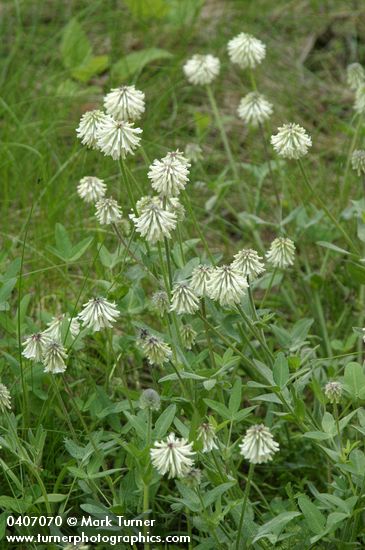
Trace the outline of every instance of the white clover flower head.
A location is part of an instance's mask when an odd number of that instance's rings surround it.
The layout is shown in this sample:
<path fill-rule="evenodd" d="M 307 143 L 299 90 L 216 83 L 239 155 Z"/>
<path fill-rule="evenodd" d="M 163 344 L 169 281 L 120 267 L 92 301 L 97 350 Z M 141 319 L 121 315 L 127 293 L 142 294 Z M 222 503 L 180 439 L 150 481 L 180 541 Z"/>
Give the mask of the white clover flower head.
<path fill-rule="evenodd" d="M 48 336 L 49 339 L 53 340 L 60 341 L 62 337 L 62 328 L 65 318 L 66 320 L 66 315 L 64 314 L 60 314 L 55 316 L 47 323 L 47 327 L 43 332 L 44 335 Z"/>
<path fill-rule="evenodd" d="M 243 275 L 251 279 L 255 279 L 259 275 L 265 271 L 264 265 L 261 261 L 263 258 L 258 254 L 256 250 L 250 249 L 243 249 L 234 255 L 234 260 L 231 264 L 232 267 L 237 270 Z"/>
<path fill-rule="evenodd" d="M 141 395 L 139 401 L 139 405 L 142 410 L 144 409 L 148 409 L 152 410 L 157 411 L 160 409 L 161 403 L 161 399 L 158 393 L 153 389 L 149 388 L 149 389 L 144 390 Z"/>
<path fill-rule="evenodd" d="M 122 217 L 122 213 L 121 208 L 118 204 L 116 200 L 110 197 L 108 198 L 103 197 L 95 204 L 96 210 L 95 214 L 98 221 L 101 225 L 108 225 L 118 223 Z"/>
<path fill-rule="evenodd" d="M 76 129 L 77 137 L 81 140 L 82 144 L 88 147 L 92 148 L 96 148 L 97 144 L 97 133 L 101 125 L 105 122 L 106 118 L 105 113 L 99 110 L 91 110 L 93 111 L 88 111 L 82 115 L 78 128 Z"/>
<path fill-rule="evenodd" d="M 130 218 L 134 223 L 137 231 L 149 242 L 153 244 L 158 242 L 166 238 L 171 238 L 171 232 L 176 228 L 177 220 L 176 214 L 168 210 L 163 208 L 160 197 L 153 197 L 146 201 L 142 208 L 138 204 L 137 209 L 140 208 L 140 215 L 130 214 Z"/>
<path fill-rule="evenodd" d="M 237 111 L 239 117 L 248 125 L 257 126 L 262 123 L 270 117 L 273 111 L 273 106 L 265 97 L 265 96 L 257 92 L 249 92 L 246 96 L 242 98 L 239 104 Z"/>
<path fill-rule="evenodd" d="M 292 265 L 293 265 L 295 257 L 295 247 L 294 243 L 291 239 L 283 237 L 278 237 L 272 242 L 269 250 L 266 254 L 266 258 L 268 262 L 276 268 L 284 269 Z"/>
<path fill-rule="evenodd" d="M 141 90 L 136 89 L 134 85 L 122 86 L 118 88 L 113 88 L 104 98 L 104 106 L 107 113 L 117 120 L 132 121 L 138 120 L 141 117 L 145 110 L 145 95 Z"/>
<path fill-rule="evenodd" d="M 6 409 L 11 409 L 11 397 L 10 393 L 8 389 L 4 384 L 0 383 L 0 411 L 4 413 Z"/>
<path fill-rule="evenodd" d="M 192 290 L 187 281 L 183 281 L 175 284 L 172 291 L 172 300 L 171 304 L 170 311 L 175 311 L 178 315 L 185 314 L 192 314 L 196 312 L 199 308 L 199 299 L 195 292 Z"/>
<path fill-rule="evenodd" d="M 301 126 L 295 123 L 288 123 L 278 128 L 278 133 L 271 136 L 271 143 L 278 154 L 279 155 L 285 158 L 294 159 L 299 159 L 308 153 L 308 149 L 312 146 L 312 142 L 311 138 Z"/>
<path fill-rule="evenodd" d="M 196 339 L 197 333 L 190 324 L 186 324 L 181 327 L 181 336 L 182 342 L 184 346 L 187 350 L 191 350 L 193 345 L 194 345 Z"/>
<path fill-rule="evenodd" d="M 134 127 L 134 124 L 126 121 L 113 119 L 110 115 L 106 115 L 105 119 L 102 124 L 98 127 L 97 134 L 97 145 L 104 154 L 106 156 L 111 156 L 113 160 L 123 159 L 129 154 L 134 155 L 134 152 L 140 144 L 142 129 Z"/>
<path fill-rule="evenodd" d="M 248 429 L 240 447 L 240 453 L 252 464 L 257 464 L 266 463 L 272 460 L 273 456 L 279 449 L 279 444 L 274 440 L 269 428 L 262 424 L 252 426 Z"/>
<path fill-rule="evenodd" d="M 183 67 L 184 74 L 189 82 L 194 85 L 208 85 L 217 77 L 220 71 L 220 60 L 216 57 L 210 54 L 206 55 L 196 54 L 186 62 Z"/>
<path fill-rule="evenodd" d="M 211 266 L 200 264 L 193 270 L 190 282 L 190 286 L 196 294 L 197 296 L 202 297 L 208 296 L 208 292 L 207 287 L 211 275 L 214 269 Z"/>
<path fill-rule="evenodd" d="M 351 90 L 356 91 L 361 85 L 365 83 L 365 71 L 360 63 L 353 63 L 347 66 L 347 82 Z"/>
<path fill-rule="evenodd" d="M 39 332 L 28 337 L 22 344 L 24 347 L 22 354 L 25 358 L 38 362 L 42 360 L 45 350 L 46 346 L 50 341 L 50 337 L 46 334 Z"/>
<path fill-rule="evenodd" d="M 216 435 L 214 426 L 210 422 L 202 423 L 198 429 L 198 439 L 202 439 L 203 447 L 202 452 L 205 453 L 211 452 L 214 449 L 218 449 L 216 442 L 217 437 Z"/>
<path fill-rule="evenodd" d="M 151 165 L 148 174 L 149 179 L 151 180 L 153 189 L 161 195 L 165 197 L 177 197 L 185 187 L 189 179 L 189 171 L 190 165 L 187 159 L 178 151 L 168 153 L 165 157 L 160 160 L 155 159 Z"/>
<path fill-rule="evenodd" d="M 79 184 L 77 187 L 77 192 L 81 199 L 85 200 L 86 203 L 93 203 L 101 199 L 105 196 L 106 188 L 104 181 L 96 177 L 86 176 L 80 180 Z"/>
<path fill-rule="evenodd" d="M 169 311 L 169 299 L 167 293 L 164 291 L 158 291 L 153 294 L 151 299 L 152 307 L 160 316 L 162 316 Z"/>
<path fill-rule="evenodd" d="M 365 174 L 365 150 L 355 150 L 352 154 L 351 160 L 352 166 L 352 168 L 356 171 L 358 176 L 361 176 L 361 174 Z"/>
<path fill-rule="evenodd" d="M 332 382 L 328 382 L 325 386 L 325 394 L 330 403 L 332 403 L 336 404 L 340 402 L 342 396 L 343 388 L 342 384 L 340 382 L 336 381 L 330 381 Z"/>
<path fill-rule="evenodd" d="M 199 486 L 201 482 L 202 478 L 202 470 L 198 468 L 192 467 L 183 479 L 183 482 L 188 486 L 193 488 Z"/>
<path fill-rule="evenodd" d="M 90 328 L 94 333 L 105 328 L 111 328 L 116 321 L 120 314 L 114 302 L 110 302 L 103 297 L 96 297 L 91 299 L 83 305 L 83 310 L 78 314 L 78 318 L 83 324 L 85 328 Z"/>
<path fill-rule="evenodd" d="M 170 346 L 162 340 L 156 336 L 152 335 L 147 335 L 144 339 L 140 339 L 140 343 L 143 350 L 147 358 L 150 365 L 156 365 L 161 366 L 170 360 L 172 353 Z"/>
<path fill-rule="evenodd" d="M 73 544 L 69 544 L 64 547 L 63 550 L 89 550 L 90 547 L 88 545 L 80 544 L 76 544 L 76 545 L 72 543 Z"/>
<path fill-rule="evenodd" d="M 44 372 L 48 372 L 54 374 L 63 373 L 66 369 L 65 359 L 67 359 L 67 355 L 66 351 L 64 347 L 60 342 L 54 341 L 50 341 L 46 346 L 42 362 L 44 366 Z"/>
<path fill-rule="evenodd" d="M 185 477 L 189 472 L 193 465 L 193 461 L 192 457 L 196 454 L 192 449 L 192 444 L 183 438 L 176 438 L 175 433 L 170 433 L 166 441 L 155 442 L 154 446 L 150 451 L 151 461 L 153 465 L 161 475 L 168 474 L 168 478 L 178 478 Z"/>
<path fill-rule="evenodd" d="M 210 298 L 219 302 L 222 307 L 229 306 L 233 306 L 236 304 L 240 303 L 247 290 L 248 286 L 246 277 L 242 275 L 240 271 L 229 265 L 222 265 L 224 266 L 217 267 L 213 270 L 207 286 L 208 294 Z"/>
<path fill-rule="evenodd" d="M 354 109 L 357 113 L 357 114 L 361 114 L 365 113 L 365 83 L 362 83 L 357 89 L 355 94 L 355 98 Z"/>
<path fill-rule="evenodd" d="M 190 162 L 195 163 L 200 162 L 203 158 L 203 151 L 200 145 L 196 143 L 188 143 L 185 148 L 185 155 Z"/>
<path fill-rule="evenodd" d="M 249 34 L 242 32 L 228 42 L 228 52 L 231 62 L 238 65 L 243 69 L 248 68 L 254 68 L 264 60 L 266 53 L 266 46 L 262 41 Z"/>

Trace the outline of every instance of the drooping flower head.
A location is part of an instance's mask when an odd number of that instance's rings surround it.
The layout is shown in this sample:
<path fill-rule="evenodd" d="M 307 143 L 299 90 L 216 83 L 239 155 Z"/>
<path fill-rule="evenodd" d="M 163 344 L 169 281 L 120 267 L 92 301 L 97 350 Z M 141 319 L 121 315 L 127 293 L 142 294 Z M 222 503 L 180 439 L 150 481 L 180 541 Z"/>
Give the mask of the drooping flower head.
<path fill-rule="evenodd" d="M 164 291 L 158 291 L 153 294 L 151 300 L 152 304 L 152 308 L 161 316 L 168 312 L 169 308 L 169 301 L 167 293 Z"/>
<path fill-rule="evenodd" d="M 250 92 L 243 98 L 241 100 L 237 110 L 238 116 L 248 125 L 257 126 L 262 123 L 271 116 L 273 111 L 273 107 L 271 103 L 265 98 L 265 96 L 257 92 Z"/>
<path fill-rule="evenodd" d="M 149 388 L 149 389 L 144 390 L 141 395 L 139 401 L 139 405 L 141 409 L 148 409 L 157 411 L 160 409 L 161 403 L 161 399 L 158 393 L 153 389 Z"/>
<path fill-rule="evenodd" d="M 341 383 L 337 381 L 331 381 L 326 384 L 325 389 L 325 394 L 331 404 L 332 403 L 336 404 L 340 402 L 343 390 L 343 387 Z"/>
<path fill-rule="evenodd" d="M 88 203 L 92 203 L 97 201 L 104 197 L 106 190 L 106 186 L 102 180 L 96 177 L 86 176 L 80 180 L 77 190 L 79 196 Z"/>
<path fill-rule="evenodd" d="M 173 288 L 172 295 L 172 301 L 170 311 L 174 311 L 178 314 L 192 314 L 196 312 L 199 308 L 199 299 L 198 297 L 186 281 L 184 281 L 175 284 Z"/>
<path fill-rule="evenodd" d="M 248 429 L 240 447 L 241 454 L 252 464 L 259 464 L 268 462 L 272 460 L 273 456 L 279 449 L 279 444 L 274 440 L 269 428 L 262 424 L 252 426 Z"/>
<path fill-rule="evenodd" d="M 295 159 L 299 159 L 307 154 L 308 150 L 312 145 L 312 141 L 311 138 L 301 126 L 295 123 L 288 123 L 278 128 L 278 133 L 272 136 L 271 137 L 271 143 L 278 154 L 284 158 Z"/>
<path fill-rule="evenodd" d="M 242 299 L 246 292 L 248 285 L 246 278 L 241 273 L 241 272 L 229 265 L 223 265 L 214 269 L 208 283 L 208 293 L 210 298 L 219 302 L 221 306 L 232 306 L 241 302 Z"/>
<path fill-rule="evenodd" d="M 205 453 L 210 452 L 214 449 L 218 449 L 216 442 L 217 437 L 215 432 L 215 428 L 211 422 L 202 423 L 198 429 L 198 439 L 202 439 L 203 447 L 202 452 Z"/>
<path fill-rule="evenodd" d="M 176 438 L 175 434 L 173 432 L 168 436 L 166 441 L 155 442 L 154 446 L 150 451 L 151 461 L 153 465 L 161 475 L 168 474 L 168 478 L 180 478 L 186 476 L 193 466 L 193 457 L 195 453 L 192 449 L 192 444 L 183 438 Z"/>
<path fill-rule="evenodd" d="M 351 160 L 353 169 L 356 170 L 358 176 L 361 176 L 361 174 L 365 174 L 365 150 L 355 150 L 352 154 Z"/>
<path fill-rule="evenodd" d="M 54 341 L 50 341 L 46 346 L 44 354 L 42 361 L 44 366 L 44 372 L 48 372 L 54 374 L 63 373 L 66 369 L 65 359 L 67 359 L 67 355 L 66 351 L 64 347 L 60 342 Z"/>
<path fill-rule="evenodd" d="M 269 250 L 266 254 L 266 258 L 268 262 L 274 266 L 274 267 L 284 269 L 292 265 L 293 265 L 295 257 L 295 247 L 294 243 L 291 239 L 282 237 L 278 237 L 272 242 Z"/>
<path fill-rule="evenodd" d="M 228 53 L 232 63 L 239 65 L 242 69 L 249 68 L 254 68 L 264 60 L 266 53 L 266 47 L 263 42 L 249 34 L 242 32 L 228 42 Z"/>
<path fill-rule="evenodd" d="M 108 225 L 118 223 L 122 217 L 122 212 L 120 207 L 115 199 L 110 197 L 108 198 L 102 198 L 95 204 L 96 210 L 95 215 L 101 225 Z"/>
<path fill-rule="evenodd" d="M 351 90 L 356 91 L 361 85 L 365 83 L 365 71 L 361 64 L 357 63 L 353 63 L 347 66 L 347 82 Z"/>
<path fill-rule="evenodd" d="M 83 323 L 86 328 L 90 328 L 94 332 L 100 331 L 104 328 L 111 328 L 120 314 L 114 302 L 110 302 L 101 296 L 96 298 L 93 298 L 83 305 L 83 310 L 78 315 L 78 319 Z"/>
<path fill-rule="evenodd" d="M 97 145 L 104 154 L 106 156 L 111 156 L 113 160 L 117 160 L 120 158 L 124 158 L 129 154 L 134 155 L 134 152 L 140 144 L 142 129 L 134 127 L 134 124 L 126 121 L 113 119 L 110 115 L 107 114 L 102 124 L 98 127 L 97 134 Z"/>
<path fill-rule="evenodd" d="M 76 129 L 77 137 L 81 140 L 82 144 L 92 148 L 96 148 L 97 140 L 97 133 L 101 125 L 105 122 L 106 118 L 105 113 L 99 110 L 91 110 L 93 111 L 88 111 L 82 115 L 78 128 Z"/>
<path fill-rule="evenodd" d="M 168 197 L 175 197 L 179 195 L 181 190 L 185 188 L 189 178 L 189 171 L 190 165 L 187 159 L 183 156 L 181 152 L 177 150 L 177 151 L 168 153 L 165 157 L 160 160 L 155 159 L 147 175 L 152 182 L 152 187 L 163 196 Z"/>
<path fill-rule="evenodd" d="M 216 57 L 210 54 L 207 55 L 195 54 L 192 58 L 187 61 L 183 67 L 183 70 L 188 81 L 194 85 L 208 85 L 217 77 L 220 71 L 220 60 Z"/>
<path fill-rule="evenodd" d="M 3 412 L 7 409 L 11 409 L 11 397 L 10 393 L 8 389 L 4 384 L 0 383 L 0 411 Z"/>
<path fill-rule="evenodd" d="M 156 336 L 152 335 L 148 335 L 146 338 L 140 340 L 142 348 L 148 360 L 151 365 L 157 365 L 162 366 L 166 362 L 170 360 L 172 353 L 170 346 L 162 340 Z"/>
<path fill-rule="evenodd" d="M 193 270 L 191 279 L 190 286 L 196 294 L 197 296 L 201 297 L 208 296 L 207 286 L 211 276 L 213 269 L 211 266 L 200 264 Z"/>
<path fill-rule="evenodd" d="M 188 143 L 185 148 L 185 155 L 190 162 L 194 163 L 198 162 L 203 159 L 203 151 L 200 145 L 196 143 Z"/>
<path fill-rule="evenodd" d="M 253 279 L 265 271 L 264 265 L 261 261 L 263 258 L 259 256 L 256 250 L 250 249 L 243 249 L 234 255 L 234 260 L 231 265 L 235 269 L 239 271 L 244 276 Z"/>
<path fill-rule="evenodd" d="M 53 340 L 60 341 L 62 337 L 62 328 L 67 315 L 64 314 L 60 314 L 53 317 L 52 318 L 47 324 L 47 328 L 43 331 L 43 334 L 46 335 L 49 339 Z"/>
<path fill-rule="evenodd" d="M 34 360 L 35 362 L 39 362 L 42 360 L 45 350 L 46 345 L 50 342 L 50 337 L 46 334 L 39 332 L 32 335 L 26 339 L 23 343 L 24 349 L 22 355 L 28 359 Z"/>
<path fill-rule="evenodd" d="M 196 339 L 197 333 L 190 324 L 186 324 L 181 327 L 181 337 L 183 345 L 187 350 L 191 350 L 193 345 L 194 345 Z"/>
<path fill-rule="evenodd" d="M 131 213 L 130 217 L 134 223 L 137 231 L 150 242 L 154 244 L 164 239 L 164 237 L 171 238 L 171 232 L 176 228 L 177 220 L 176 215 L 172 212 L 163 208 L 160 197 L 147 197 L 142 207 L 139 203 L 136 207 L 140 214 L 138 217 Z"/>
<path fill-rule="evenodd" d="M 356 90 L 355 98 L 354 109 L 357 113 L 357 114 L 361 114 L 365 113 L 365 83 L 362 83 Z"/>
<path fill-rule="evenodd" d="M 118 88 L 113 88 L 104 98 L 104 105 L 107 113 L 117 120 L 132 121 L 138 120 L 141 117 L 145 110 L 145 95 L 141 90 L 136 89 L 134 85 L 129 86 L 122 86 Z"/>

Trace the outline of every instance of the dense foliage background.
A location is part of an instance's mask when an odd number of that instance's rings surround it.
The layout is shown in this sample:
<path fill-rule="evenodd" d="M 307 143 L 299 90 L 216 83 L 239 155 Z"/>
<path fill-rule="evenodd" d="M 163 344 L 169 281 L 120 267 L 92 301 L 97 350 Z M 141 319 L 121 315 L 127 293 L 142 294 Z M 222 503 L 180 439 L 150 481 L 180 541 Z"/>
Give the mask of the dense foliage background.
<path fill-rule="evenodd" d="M 162 534 L 193 532 L 191 549 L 234 548 L 248 467 L 236 445 L 250 424 L 261 421 L 272 427 L 281 449 L 272 462 L 256 469 L 241 542 L 251 548 L 360 548 L 365 544 L 363 492 L 364 488 L 365 378 L 363 367 L 365 205 L 363 179 L 350 169 L 349 152 L 363 146 L 364 130 L 361 117 L 354 118 L 353 93 L 346 84 L 346 65 L 365 58 L 365 7 L 361 1 L 180 0 L 38 1 L 0 1 L 1 48 L 0 73 L 1 186 L 0 271 L 0 378 L 12 395 L 12 412 L 4 411 L 1 421 L 0 481 L 0 535 L 4 537 L 7 514 L 122 514 L 133 517 L 142 512 L 143 483 L 150 483 L 150 507 Z M 273 379 L 261 345 L 249 332 L 242 341 L 243 322 L 235 310 L 226 312 L 210 304 L 211 341 L 207 340 L 201 317 L 191 321 L 198 334 L 197 345 L 185 355 L 195 377 L 186 377 L 194 397 L 194 408 L 182 394 L 173 369 L 150 368 L 137 344 L 139 328 L 150 327 L 168 338 L 163 320 L 151 310 L 150 297 L 155 290 L 143 271 L 117 242 L 114 232 L 97 224 L 93 209 L 77 198 L 76 185 L 85 174 L 104 179 L 122 206 L 127 221 L 130 207 L 117 162 L 81 146 L 74 133 L 83 112 L 101 107 L 103 93 L 122 83 L 134 83 L 146 93 L 146 112 L 142 120 L 144 150 L 127 159 L 129 168 L 146 194 L 151 191 L 147 176 L 149 161 L 194 142 L 202 147 L 202 159 L 193 165 L 188 191 L 196 218 L 217 261 L 228 263 L 239 249 L 253 247 L 263 254 L 278 233 L 276 201 L 267 158 L 280 191 L 284 232 L 296 242 L 297 254 L 293 268 L 277 274 L 260 315 L 259 327 L 265 334 L 275 366 Z M 113 330 L 85 337 L 73 347 L 65 376 L 53 378 L 20 356 L 20 343 L 31 333 L 43 328 L 52 316 L 78 308 L 96 292 L 107 292 L 109 286 L 122 315 Z M 146 415 L 137 406 L 142 389 L 155 387 L 163 398 L 161 410 L 153 416 L 156 440 L 172 430 L 195 441 L 197 427 L 212 413 L 218 426 L 220 451 L 198 457 L 203 474 L 200 497 L 179 481 L 163 479 L 149 468 L 145 437 Z M 259 89 L 274 103 L 274 113 L 264 133 L 245 127 L 235 113 L 241 97 L 252 89 L 249 75 L 229 63 L 226 47 L 229 38 L 242 31 L 255 35 L 267 45 L 266 61 L 254 72 Z M 183 62 L 196 52 L 212 53 L 221 59 L 223 70 L 212 86 L 239 172 L 239 180 L 233 178 L 204 88 L 190 86 L 182 73 Z M 312 137 L 313 147 L 304 161 L 316 193 L 308 193 L 296 162 L 279 161 L 268 144 L 271 133 L 288 120 L 302 124 Z M 172 243 L 173 270 L 179 277 L 188 263 L 206 255 L 192 215 L 188 213 L 181 227 L 185 260 L 177 243 Z M 342 381 L 345 391 L 339 407 L 339 438 L 333 408 L 323 393 L 324 384 L 334 378 Z M 137 240 L 133 252 L 158 274 L 158 253 L 146 255 L 143 243 Z M 321 198 L 351 238 L 353 250 L 321 207 Z M 270 272 L 254 288 L 258 308 L 270 281 Z M 248 374 L 241 356 L 256 360 L 257 377 Z M 283 406 L 282 395 L 291 406 Z"/>

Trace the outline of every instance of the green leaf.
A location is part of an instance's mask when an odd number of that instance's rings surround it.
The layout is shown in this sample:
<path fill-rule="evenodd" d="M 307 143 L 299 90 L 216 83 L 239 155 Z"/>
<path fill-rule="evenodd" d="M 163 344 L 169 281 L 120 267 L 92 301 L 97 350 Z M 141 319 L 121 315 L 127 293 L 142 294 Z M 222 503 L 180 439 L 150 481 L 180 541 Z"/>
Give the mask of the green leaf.
<path fill-rule="evenodd" d="M 167 431 L 170 427 L 174 419 L 176 412 L 176 404 L 171 404 L 160 416 L 156 422 L 155 427 L 153 433 L 154 438 L 157 439 L 164 437 Z"/>
<path fill-rule="evenodd" d="M 307 496 L 300 496 L 298 499 L 298 504 L 305 518 L 308 528 L 314 533 L 318 535 L 322 534 L 325 530 L 326 520 L 324 516 L 320 511 L 310 500 Z"/>
<path fill-rule="evenodd" d="M 57 250 L 62 254 L 64 258 L 68 257 L 71 253 L 72 248 L 72 244 L 69 238 L 66 228 L 60 223 L 56 223 L 55 230 L 55 239 Z"/>
<path fill-rule="evenodd" d="M 296 517 L 300 516 L 300 512 L 289 511 L 287 512 L 283 512 L 281 513 L 273 519 L 262 525 L 259 529 L 252 543 L 254 543 L 262 538 L 266 537 L 270 533 L 278 535 L 286 525 Z"/>
<path fill-rule="evenodd" d="M 63 494 L 52 493 L 47 495 L 47 498 L 48 502 L 52 503 L 56 503 L 64 501 L 68 496 Z M 40 496 L 34 503 L 35 504 L 40 504 L 46 502 L 46 500 L 44 496 Z"/>
<path fill-rule="evenodd" d="M 124 2 L 127 6 L 134 17 L 138 19 L 163 18 L 167 14 L 169 10 L 169 6 L 166 0 L 124 0 Z"/>
<path fill-rule="evenodd" d="M 141 72 L 145 66 L 155 61 L 165 59 L 169 59 L 173 56 L 171 53 L 163 49 L 153 48 L 148 48 L 129 54 L 115 64 L 112 69 L 113 80 L 124 81 Z"/>
<path fill-rule="evenodd" d="M 276 384 L 281 388 L 285 387 L 289 379 L 289 371 L 288 362 L 286 358 L 281 351 L 277 356 L 273 368 L 273 377 Z"/>
<path fill-rule="evenodd" d="M 347 262 L 347 270 L 350 277 L 352 279 L 357 283 L 361 284 L 365 284 L 365 267 L 359 264 L 352 262 Z"/>
<path fill-rule="evenodd" d="M 7 301 L 10 297 L 13 290 L 17 282 L 17 278 L 13 278 L 8 280 L 1 286 L 0 291 L 0 311 L 4 311 L 9 309 L 9 305 Z"/>
<path fill-rule="evenodd" d="M 2 509 L 12 511 L 19 514 L 26 512 L 31 504 L 29 497 L 18 499 L 12 497 L 6 496 L 0 496 L 0 506 Z"/>
<path fill-rule="evenodd" d="M 319 440 L 325 440 L 331 438 L 331 436 L 330 434 L 319 431 L 310 431 L 312 432 L 307 432 L 303 434 L 303 436 L 310 439 Z"/>
<path fill-rule="evenodd" d="M 109 64 L 109 57 L 106 55 L 101 55 L 99 56 L 93 56 L 89 58 L 81 65 L 72 70 L 71 73 L 72 77 L 81 82 L 86 83 L 93 77 L 104 72 L 108 68 Z"/>
<path fill-rule="evenodd" d="M 242 383 L 240 378 L 238 378 L 235 383 L 232 390 L 229 400 L 229 402 L 228 407 L 231 414 L 233 415 L 238 412 L 238 411 L 240 407 L 242 395 Z"/>
<path fill-rule="evenodd" d="M 224 419 L 228 420 L 232 418 L 232 415 L 228 408 L 223 404 L 212 400 L 210 399 L 204 399 L 204 401 L 208 406 L 209 407 L 220 414 L 220 416 Z"/>
<path fill-rule="evenodd" d="M 75 261 L 79 259 L 86 251 L 89 247 L 93 241 L 93 237 L 89 237 L 82 240 L 71 248 L 70 254 L 69 261 Z"/>
<path fill-rule="evenodd" d="M 316 244 L 320 246 L 331 250 L 337 253 L 344 254 L 346 255 L 351 254 L 350 252 L 335 245 L 329 242 L 323 241 L 317 241 Z"/>
<path fill-rule="evenodd" d="M 92 50 L 91 45 L 84 31 L 76 19 L 72 19 L 64 28 L 60 48 L 63 65 L 68 69 L 73 69 L 85 63 L 88 58 L 92 55 Z"/>
<path fill-rule="evenodd" d="M 203 500 L 204 504 L 206 508 L 212 504 L 214 502 L 223 494 L 236 484 L 236 481 L 231 481 L 222 484 L 209 491 L 204 495 Z"/>
<path fill-rule="evenodd" d="M 335 420 L 331 413 L 327 412 L 325 412 L 322 419 L 322 427 L 324 431 L 325 432 L 333 437 L 336 433 L 336 429 Z"/>
<path fill-rule="evenodd" d="M 363 367 L 359 363 L 351 362 L 346 365 L 344 375 L 345 388 L 349 392 L 350 396 L 356 399 L 362 398 L 361 399 L 365 398 L 365 375 Z"/>

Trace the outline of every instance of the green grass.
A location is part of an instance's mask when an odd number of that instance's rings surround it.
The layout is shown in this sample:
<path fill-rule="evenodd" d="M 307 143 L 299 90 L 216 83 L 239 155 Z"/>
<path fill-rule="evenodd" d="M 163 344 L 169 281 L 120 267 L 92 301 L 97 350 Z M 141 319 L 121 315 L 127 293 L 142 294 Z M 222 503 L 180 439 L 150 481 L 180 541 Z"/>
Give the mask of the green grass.
<path fill-rule="evenodd" d="M 194 534 L 189 548 L 235 548 L 249 465 L 238 452 L 238 442 L 252 423 L 262 422 L 271 427 L 281 449 L 272 462 L 256 468 L 244 520 L 241 542 L 249 548 L 354 548 L 363 546 L 364 399 L 363 346 L 360 330 L 364 325 L 364 182 L 350 169 L 347 176 L 348 196 L 341 191 L 354 136 L 357 149 L 364 145 L 364 129 L 352 110 L 353 94 L 346 85 L 346 66 L 353 61 L 364 62 L 365 12 L 361 2 L 331 1 L 173 0 L 166 12 L 156 10 L 166 2 L 80 1 L 64 2 L 19 0 L 0 3 L 2 47 L 0 62 L 0 183 L 1 187 L 0 266 L 0 380 L 9 388 L 14 408 L 2 415 L 0 445 L 0 534 L 4 548 L 13 548 L 5 539 L 5 518 L 10 514 L 46 515 L 116 514 L 135 517 L 146 509 L 142 490 L 148 485 L 151 516 L 157 520 L 157 534 Z M 87 174 L 104 179 L 110 193 L 120 202 L 127 221 L 131 205 L 116 162 L 81 145 L 74 132 L 84 111 L 102 107 L 103 94 L 122 83 L 133 83 L 146 94 L 146 112 L 140 123 L 143 130 L 143 147 L 126 163 L 144 194 L 152 192 L 147 175 L 149 162 L 189 143 L 200 143 L 204 159 L 193 165 L 188 190 L 193 210 L 217 263 L 229 263 L 237 250 L 253 247 L 263 254 L 280 231 L 295 241 L 297 249 L 295 265 L 275 281 L 260 310 L 271 272 L 254 286 L 254 299 L 270 355 L 264 352 L 246 299 L 243 305 L 251 320 L 246 324 L 235 310 L 227 312 L 208 299 L 208 337 L 200 316 L 188 318 L 198 333 L 197 343 L 176 365 L 212 382 L 211 390 L 201 379 L 185 380 L 186 399 L 176 378 L 159 383 L 160 378 L 175 372 L 172 365 L 151 368 L 136 342 L 141 326 L 156 332 L 181 354 L 176 328 L 150 310 L 150 295 L 164 286 L 157 248 L 147 249 L 142 239 L 131 238 L 131 256 L 112 231 L 97 224 L 93 209 L 78 198 L 75 185 Z M 91 295 L 108 293 L 122 314 L 114 329 L 82 337 L 72 347 L 65 376 L 52 377 L 20 355 L 18 344 L 57 314 L 78 312 Z M 171 430 L 195 442 L 204 479 L 198 494 L 181 483 L 161 477 L 148 465 L 147 414 L 137 406 L 142 389 L 153 386 L 162 395 L 161 411 L 153 414 L 153 438 L 161 439 Z M 242 30 L 258 37 L 267 45 L 267 58 L 254 72 L 258 89 L 274 104 L 274 113 L 264 131 L 266 148 L 260 130 L 246 128 L 235 114 L 240 98 L 252 89 L 249 74 L 230 64 L 226 50 L 227 41 Z M 187 84 L 182 71 L 183 62 L 196 52 L 212 53 L 222 60 L 221 74 L 212 88 L 240 177 L 234 179 L 205 90 Z M 76 18 L 96 54 L 109 56 L 109 68 L 81 83 L 62 53 L 65 28 Z M 277 159 L 269 143 L 270 136 L 284 121 L 302 124 L 314 140 L 309 155 L 302 160 L 315 192 L 307 188 L 297 163 Z M 185 263 L 177 235 L 171 241 L 173 277 L 178 278 L 189 261 L 207 256 L 190 212 L 180 227 Z M 56 224 L 63 224 L 73 245 L 91 236 L 92 242 L 77 261 L 66 261 L 54 253 Z M 347 425 L 341 424 L 342 452 L 333 420 L 337 413 L 322 392 L 327 381 L 345 376 L 346 392 L 338 410 L 341 419 L 354 412 Z M 195 432 L 210 412 L 216 417 L 220 451 L 202 455 Z M 131 53 L 154 47 L 165 51 L 164 56 L 119 78 Z M 284 389 L 273 384 L 266 369 L 271 370 L 281 351 L 289 363 L 290 379 Z M 227 406 L 235 386 L 240 411 L 255 407 L 239 422 L 224 416 L 221 405 Z M 285 512 L 297 512 L 290 522 L 266 528 L 271 537 L 252 542 L 261 527 Z M 334 527 L 324 528 L 331 513 L 342 513 Z M 156 431 L 156 420 L 164 413 L 166 428 Z M 156 286 L 143 270 L 150 270 L 161 282 Z M 277 209 L 274 184 L 280 192 L 281 210 Z M 338 224 L 347 232 L 353 251 L 339 229 Z M 72 59 L 84 37 L 71 47 Z M 337 221 L 335 225 L 323 209 L 323 203 Z M 138 5 L 154 10 L 142 16 Z M 270 159 L 274 183 L 267 167 Z M 8 532 L 28 532 L 23 527 Z M 96 548 L 110 548 L 102 542 Z"/>

